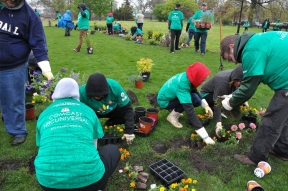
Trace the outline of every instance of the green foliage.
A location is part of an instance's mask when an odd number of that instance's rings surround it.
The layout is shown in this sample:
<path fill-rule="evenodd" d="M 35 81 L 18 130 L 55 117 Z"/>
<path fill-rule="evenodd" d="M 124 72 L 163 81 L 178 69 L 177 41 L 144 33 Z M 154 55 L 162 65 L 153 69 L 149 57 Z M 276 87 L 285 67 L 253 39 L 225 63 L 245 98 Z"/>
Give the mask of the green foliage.
<path fill-rule="evenodd" d="M 165 5 L 163 4 L 157 4 L 153 10 L 153 14 L 155 15 L 158 20 L 158 21 L 162 21 L 166 22 L 168 18 L 167 14 L 163 12 L 165 8 Z"/>
<path fill-rule="evenodd" d="M 128 77 L 128 81 L 132 83 L 133 84 L 137 81 L 143 80 L 143 79 L 142 75 L 139 75 L 133 74 Z"/>
<path fill-rule="evenodd" d="M 151 45 L 159 45 L 159 42 L 158 41 L 154 39 L 151 39 L 147 42 Z"/>
<path fill-rule="evenodd" d="M 125 40 L 130 41 L 132 40 L 132 36 L 129 34 L 127 34 L 124 38 Z"/>
<path fill-rule="evenodd" d="M 156 32 L 158 31 L 152 33 L 154 34 L 152 34 L 153 38 L 157 41 L 160 41 L 160 39 L 163 35 L 163 33 L 161 32 Z"/>
<path fill-rule="evenodd" d="M 169 13 L 174 9 L 176 4 L 179 3 L 181 4 L 180 10 L 186 15 L 185 12 L 189 12 L 191 11 L 195 13 L 199 8 L 196 2 L 195 1 L 187 0 L 180 0 L 182 1 L 176 0 L 167 0 L 164 5 L 164 11 L 163 9 L 162 14 L 167 15 L 168 18 Z M 186 20 L 187 18 L 192 15 L 187 16 Z"/>

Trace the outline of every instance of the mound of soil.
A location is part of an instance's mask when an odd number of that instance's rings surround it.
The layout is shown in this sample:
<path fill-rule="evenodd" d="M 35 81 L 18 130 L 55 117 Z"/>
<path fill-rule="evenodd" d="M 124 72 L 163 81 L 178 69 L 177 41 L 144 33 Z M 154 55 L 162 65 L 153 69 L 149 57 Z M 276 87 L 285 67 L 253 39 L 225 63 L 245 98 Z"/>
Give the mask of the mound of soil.
<path fill-rule="evenodd" d="M 157 102 L 157 97 L 158 93 L 155 94 L 151 93 L 149 94 L 147 94 L 146 97 L 150 104 L 154 107 L 159 107 L 159 104 Z"/>

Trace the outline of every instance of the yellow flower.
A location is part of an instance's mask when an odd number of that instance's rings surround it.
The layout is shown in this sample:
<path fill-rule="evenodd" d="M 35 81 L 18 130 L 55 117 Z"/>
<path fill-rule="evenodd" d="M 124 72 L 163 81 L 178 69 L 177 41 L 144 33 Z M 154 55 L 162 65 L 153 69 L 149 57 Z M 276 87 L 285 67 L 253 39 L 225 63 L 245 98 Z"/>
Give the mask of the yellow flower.
<path fill-rule="evenodd" d="M 172 184 L 171 185 L 172 190 L 173 189 L 177 187 L 178 185 L 178 183 L 174 183 Z"/>
<path fill-rule="evenodd" d="M 192 178 L 188 178 L 187 181 L 187 183 L 192 183 L 193 179 L 192 181 Z M 215 138 L 216 138 L 216 137 L 215 136 Z"/>
<path fill-rule="evenodd" d="M 160 187 L 159 191 L 165 191 L 165 187 Z"/>
<path fill-rule="evenodd" d="M 193 184 L 196 184 L 197 182 L 198 181 L 194 179 L 193 182 Z"/>
<path fill-rule="evenodd" d="M 123 129 L 119 129 L 119 132 L 123 132 L 124 130 Z"/>
<path fill-rule="evenodd" d="M 123 155 L 122 154 L 120 159 L 123 160 L 125 159 L 125 156 Z"/>
<path fill-rule="evenodd" d="M 185 185 L 184 188 L 187 189 L 188 187 L 188 185 Z"/>
<path fill-rule="evenodd" d="M 136 186 L 135 183 L 136 182 L 131 182 L 130 185 L 131 188 L 134 188 Z"/>
<path fill-rule="evenodd" d="M 35 101 L 33 99 L 32 104 L 35 104 Z"/>
<path fill-rule="evenodd" d="M 192 190 L 191 188 L 191 191 L 195 191 L 197 190 L 193 188 Z"/>

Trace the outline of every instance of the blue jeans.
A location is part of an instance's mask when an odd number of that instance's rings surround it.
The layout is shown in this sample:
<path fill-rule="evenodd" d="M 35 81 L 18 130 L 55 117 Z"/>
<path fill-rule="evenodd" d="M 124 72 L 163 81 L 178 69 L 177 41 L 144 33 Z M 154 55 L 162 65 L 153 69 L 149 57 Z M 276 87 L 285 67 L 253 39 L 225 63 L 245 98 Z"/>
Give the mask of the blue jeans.
<path fill-rule="evenodd" d="M 175 112 L 181 113 L 185 110 L 184 109 L 178 98 L 175 99 L 170 101 L 168 105 L 165 109 L 169 110 L 173 110 L 173 108 Z M 196 93 L 191 93 L 191 97 L 193 106 L 196 107 L 200 106 L 202 102 L 202 101 Z"/>
<path fill-rule="evenodd" d="M 194 42 L 195 40 L 194 44 L 195 50 L 199 50 L 199 42 L 201 36 L 201 42 L 200 47 L 201 53 L 204 53 L 205 55 L 206 51 L 206 41 L 208 34 L 207 32 L 195 32 L 194 37 Z"/>
<path fill-rule="evenodd" d="M 188 34 L 188 40 L 186 41 L 186 45 L 188 45 L 192 39 L 194 34 L 194 29 L 189 29 Z"/>
<path fill-rule="evenodd" d="M 27 80 L 27 71 L 28 61 L 22 65 L 15 68 L 6 70 L 0 71 L 0 106 L 2 110 L 2 114 L 4 118 L 4 124 L 6 128 L 6 132 L 10 134 L 14 137 L 23 137 L 27 135 L 25 120 L 25 115 L 26 111 L 25 106 L 25 84 Z"/>

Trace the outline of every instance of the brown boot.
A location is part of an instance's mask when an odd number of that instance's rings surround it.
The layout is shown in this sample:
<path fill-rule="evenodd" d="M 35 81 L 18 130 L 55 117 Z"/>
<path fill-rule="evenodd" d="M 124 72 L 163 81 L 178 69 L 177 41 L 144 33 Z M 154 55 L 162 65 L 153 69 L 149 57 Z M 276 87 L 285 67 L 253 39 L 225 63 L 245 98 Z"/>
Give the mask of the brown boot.
<path fill-rule="evenodd" d="M 246 164 L 253 165 L 257 165 L 252 161 L 245 155 L 240 155 L 236 154 L 235 156 L 234 154 L 234 158 L 241 162 L 241 163 Z"/>
<path fill-rule="evenodd" d="M 78 48 L 72 49 L 76 52 L 80 52 L 81 46 L 76 47 Z"/>

